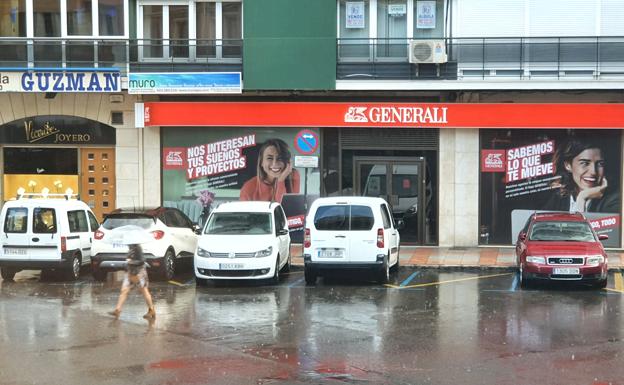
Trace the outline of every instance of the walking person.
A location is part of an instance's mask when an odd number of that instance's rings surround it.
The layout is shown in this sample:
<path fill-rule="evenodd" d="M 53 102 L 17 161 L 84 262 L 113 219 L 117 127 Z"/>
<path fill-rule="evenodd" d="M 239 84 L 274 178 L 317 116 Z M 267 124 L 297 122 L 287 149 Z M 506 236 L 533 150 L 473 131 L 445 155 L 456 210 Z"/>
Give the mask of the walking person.
<path fill-rule="evenodd" d="M 120 315 L 122 307 L 127 298 L 129 292 L 132 287 L 137 287 L 144 297 L 149 311 L 142 317 L 146 319 L 154 319 L 156 314 L 154 308 L 151 295 L 148 289 L 149 282 L 143 252 L 139 244 L 131 244 L 129 247 L 126 272 L 117 304 L 114 310 L 108 313 L 116 318 Z"/>

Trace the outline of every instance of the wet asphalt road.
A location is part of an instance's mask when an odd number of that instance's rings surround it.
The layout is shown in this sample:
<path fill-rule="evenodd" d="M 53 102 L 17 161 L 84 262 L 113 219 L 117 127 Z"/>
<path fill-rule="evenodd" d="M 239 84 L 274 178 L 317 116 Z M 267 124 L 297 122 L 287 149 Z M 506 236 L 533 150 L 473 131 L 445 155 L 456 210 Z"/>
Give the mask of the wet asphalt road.
<path fill-rule="evenodd" d="M 107 283 L 94 282 L 87 271 L 75 284 L 38 276 L 38 272 L 21 272 L 14 282 L 0 282 L 0 384 L 398 384 L 624 384 L 624 297 L 621 272 L 611 272 L 607 291 L 575 285 L 519 289 L 515 273 L 505 270 L 462 271 L 426 270 L 402 267 L 390 285 L 380 286 L 363 274 L 346 282 L 338 277 L 319 280 L 316 286 L 306 286 L 301 269 L 290 272 L 277 287 L 255 283 L 233 284 L 196 288 L 191 272 L 177 276 L 174 281 L 150 283 L 158 316 L 153 323 L 140 318 L 146 309 L 142 297 L 133 291 L 118 321 L 106 314 L 115 304 L 123 274 L 109 274 Z"/>

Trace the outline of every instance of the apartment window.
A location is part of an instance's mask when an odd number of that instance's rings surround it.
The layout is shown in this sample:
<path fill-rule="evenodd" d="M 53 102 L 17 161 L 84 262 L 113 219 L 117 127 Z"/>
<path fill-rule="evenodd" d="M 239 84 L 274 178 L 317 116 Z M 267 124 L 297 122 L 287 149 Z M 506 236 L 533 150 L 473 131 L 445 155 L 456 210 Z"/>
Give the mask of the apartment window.
<path fill-rule="evenodd" d="M 91 0 L 67 0 L 67 34 L 70 36 L 88 36 L 93 34 L 92 27 L 92 4 Z"/>
<path fill-rule="evenodd" d="M 26 37 L 26 9 L 25 0 L 14 1 L 6 2 L 0 1 L 0 36 L 7 37 Z"/>
<path fill-rule="evenodd" d="M 216 3 L 212 2 L 196 3 L 196 27 L 197 49 L 197 57 L 216 57 L 216 46 L 215 42 L 216 36 Z"/>
<path fill-rule="evenodd" d="M 100 36 L 124 36 L 124 23 L 125 17 L 123 0 L 99 0 L 98 5 L 99 32 Z"/>
<path fill-rule="evenodd" d="M 222 32 L 223 46 L 223 57 L 240 57 L 242 50 L 241 37 L 242 39 L 242 8 L 240 3 L 229 2 L 229 3 L 222 3 L 222 22 L 223 28 Z"/>
<path fill-rule="evenodd" d="M 189 29 L 188 10 L 188 6 L 175 6 L 171 5 L 169 8 L 169 30 L 171 50 L 171 57 L 188 57 L 188 45 Z"/>
<path fill-rule="evenodd" d="M 59 0 L 38 0 L 33 2 L 33 17 L 34 37 L 61 37 L 61 23 L 60 4 Z"/>
<path fill-rule="evenodd" d="M 406 48 L 405 39 L 407 36 L 407 1 L 403 0 L 399 1 L 395 0 L 378 0 L 377 7 L 377 33 L 380 40 L 377 47 L 377 57 L 404 57 L 406 54 Z"/>
<path fill-rule="evenodd" d="M 143 26 L 144 50 L 143 52 L 145 57 L 163 57 L 163 52 L 162 42 L 163 34 L 163 6 L 159 5 L 148 5 L 143 7 Z"/>

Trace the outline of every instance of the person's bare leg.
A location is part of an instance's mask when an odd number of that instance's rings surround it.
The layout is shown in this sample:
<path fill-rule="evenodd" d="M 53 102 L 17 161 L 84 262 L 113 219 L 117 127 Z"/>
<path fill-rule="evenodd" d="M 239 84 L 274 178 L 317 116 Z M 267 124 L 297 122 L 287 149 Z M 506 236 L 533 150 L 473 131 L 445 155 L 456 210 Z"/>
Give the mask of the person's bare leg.
<path fill-rule="evenodd" d="M 142 317 L 147 318 L 154 318 L 155 316 L 155 312 L 153 303 L 151 295 L 147 287 L 142 287 L 144 288 L 140 288 L 141 292 L 143 295 L 148 306 L 148 312 Z"/>
<path fill-rule="evenodd" d="M 122 287 L 118 300 L 117 304 L 115 308 L 112 312 L 109 312 L 110 314 L 116 316 L 114 317 L 118 317 L 121 312 L 121 310 L 128 296 L 129 290 L 130 292 L 130 287 Z"/>

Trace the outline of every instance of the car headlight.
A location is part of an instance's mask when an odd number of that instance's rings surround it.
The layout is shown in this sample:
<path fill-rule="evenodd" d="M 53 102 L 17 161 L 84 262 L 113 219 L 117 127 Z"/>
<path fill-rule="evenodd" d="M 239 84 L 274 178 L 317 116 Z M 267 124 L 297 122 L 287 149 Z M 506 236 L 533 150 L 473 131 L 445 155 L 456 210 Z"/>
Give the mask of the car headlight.
<path fill-rule="evenodd" d="M 198 253 L 196 253 L 198 257 L 209 258 L 211 257 L 211 253 L 206 250 L 199 247 L 198 246 L 197 252 Z"/>
<path fill-rule="evenodd" d="M 273 251 L 273 250 L 272 246 L 269 246 L 269 247 L 263 250 L 257 251 L 254 256 L 255 257 L 257 258 L 262 257 L 266 257 L 271 255 Z"/>
<path fill-rule="evenodd" d="M 529 263 L 541 264 L 545 264 L 545 258 L 540 256 L 527 256 L 526 258 L 526 262 Z"/>
<path fill-rule="evenodd" d="M 597 256 L 588 256 L 586 260 L 586 265 L 589 266 L 598 266 L 604 262 L 604 257 L 599 255 Z"/>

